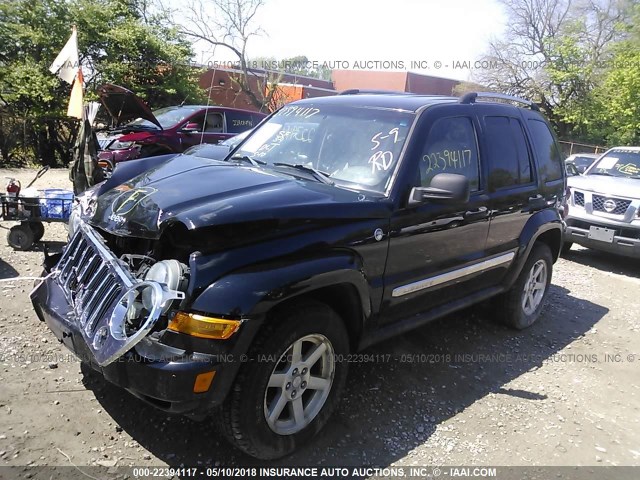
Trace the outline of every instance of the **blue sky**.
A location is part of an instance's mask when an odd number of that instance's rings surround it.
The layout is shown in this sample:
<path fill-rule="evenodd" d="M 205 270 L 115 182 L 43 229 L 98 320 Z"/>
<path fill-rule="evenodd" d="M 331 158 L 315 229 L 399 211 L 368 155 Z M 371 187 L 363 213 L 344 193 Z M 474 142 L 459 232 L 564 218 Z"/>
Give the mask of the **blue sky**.
<path fill-rule="evenodd" d="M 310 60 L 347 62 L 352 66 L 358 61 L 402 61 L 407 70 L 462 80 L 467 80 L 472 72 L 461 63 L 468 62 L 472 65 L 486 51 L 489 39 L 502 33 L 505 19 L 503 8 L 494 0 L 388 0 L 325 0 L 321 1 L 268 0 L 255 18 L 266 34 L 249 41 L 248 52 L 250 57 L 274 57 L 278 59 L 305 54 Z M 217 48 L 214 58 L 209 52 L 200 51 L 198 61 L 229 60 L 234 58 Z M 419 61 L 421 66 L 427 65 L 426 71 L 411 67 L 411 61 Z"/>

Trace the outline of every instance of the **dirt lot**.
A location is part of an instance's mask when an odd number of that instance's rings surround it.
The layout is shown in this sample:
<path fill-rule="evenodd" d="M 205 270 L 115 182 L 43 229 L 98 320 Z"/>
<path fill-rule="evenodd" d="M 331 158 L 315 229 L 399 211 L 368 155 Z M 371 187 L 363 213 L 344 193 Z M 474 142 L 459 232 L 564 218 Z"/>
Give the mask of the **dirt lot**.
<path fill-rule="evenodd" d="M 576 247 L 556 264 L 548 303 L 540 322 L 525 332 L 515 332 L 492 323 L 490 308 L 465 311 L 368 349 L 368 353 L 393 355 L 389 362 L 352 364 L 346 393 L 337 413 L 315 441 L 276 465 L 640 465 L 640 450 L 640 263 Z M 61 346 L 34 314 L 27 296 L 33 282 L 15 281 L 0 283 L 0 465 L 183 465 L 252 465 L 257 463 L 232 448 L 207 424 L 165 415 L 88 372 Z M 0 238 L 0 279 L 39 275 L 43 246 L 27 252 L 15 252 Z M 70 187 L 66 171 L 49 171 L 35 186 Z M 61 224 L 49 224 L 43 240 L 59 248 L 67 235 Z M 17 176 L 25 185 L 35 172 L 0 170 L 0 176 Z"/>

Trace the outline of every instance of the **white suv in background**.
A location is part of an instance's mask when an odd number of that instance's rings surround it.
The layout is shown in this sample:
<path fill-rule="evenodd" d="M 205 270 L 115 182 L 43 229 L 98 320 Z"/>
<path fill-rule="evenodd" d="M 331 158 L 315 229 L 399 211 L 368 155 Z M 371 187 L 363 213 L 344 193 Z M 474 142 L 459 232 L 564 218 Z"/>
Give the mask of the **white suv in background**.
<path fill-rule="evenodd" d="M 616 147 L 609 150 L 588 168 L 584 175 L 569 177 L 567 182 L 571 192 L 568 215 L 566 219 L 565 250 L 569 249 L 574 242 L 587 247 L 630 257 L 640 258 L 640 147 Z"/>

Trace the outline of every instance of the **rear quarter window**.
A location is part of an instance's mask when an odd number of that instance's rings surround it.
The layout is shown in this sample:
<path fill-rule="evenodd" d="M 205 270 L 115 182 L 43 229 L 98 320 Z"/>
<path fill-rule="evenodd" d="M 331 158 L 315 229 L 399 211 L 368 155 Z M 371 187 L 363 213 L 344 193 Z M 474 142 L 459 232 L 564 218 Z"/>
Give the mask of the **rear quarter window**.
<path fill-rule="evenodd" d="M 560 151 L 553 135 L 547 124 L 543 120 L 529 119 L 528 124 L 532 137 L 531 140 L 538 159 L 538 169 L 541 179 L 545 183 L 561 179 L 563 176 L 563 166 Z"/>
<path fill-rule="evenodd" d="M 253 128 L 260 122 L 255 122 L 255 116 L 248 112 L 227 111 L 225 114 L 227 125 L 227 133 L 240 133 Z"/>

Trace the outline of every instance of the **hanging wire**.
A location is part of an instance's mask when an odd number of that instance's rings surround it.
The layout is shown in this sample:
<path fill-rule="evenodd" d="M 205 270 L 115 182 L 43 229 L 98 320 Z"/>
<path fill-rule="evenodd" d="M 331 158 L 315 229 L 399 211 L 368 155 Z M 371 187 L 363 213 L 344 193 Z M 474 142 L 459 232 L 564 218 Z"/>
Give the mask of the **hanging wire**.
<path fill-rule="evenodd" d="M 209 89 L 208 88 L 207 103 L 205 113 L 204 121 L 201 134 L 200 144 L 202 144 L 206 127 L 207 127 L 207 120 L 211 99 L 211 94 L 214 80 L 217 69 L 216 63 L 214 61 L 214 66 Z M 215 52 L 218 45 L 214 45 L 212 55 L 215 59 Z"/>

